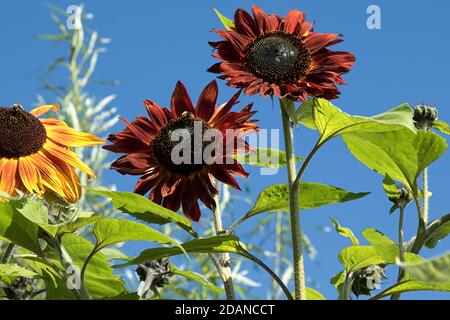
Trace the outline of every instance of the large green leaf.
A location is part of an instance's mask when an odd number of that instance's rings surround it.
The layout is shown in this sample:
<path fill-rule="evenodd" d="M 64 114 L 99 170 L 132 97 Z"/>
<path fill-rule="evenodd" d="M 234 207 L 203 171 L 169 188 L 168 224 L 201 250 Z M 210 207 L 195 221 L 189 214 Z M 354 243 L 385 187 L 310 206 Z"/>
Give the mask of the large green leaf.
<path fill-rule="evenodd" d="M 303 104 L 298 111 L 298 118 L 301 123 L 307 127 L 316 130 L 320 131 L 320 137 L 319 144 L 337 136 L 350 133 L 361 132 L 379 132 L 395 130 L 405 127 L 414 133 L 416 130 L 413 121 L 413 110 L 406 104 L 401 105 L 382 114 L 371 117 L 358 116 L 354 116 L 347 114 L 327 100 L 314 98 Z"/>
<path fill-rule="evenodd" d="M 91 296 L 96 299 L 117 296 L 125 292 L 124 283 L 120 278 L 114 274 L 105 256 L 99 251 L 91 260 L 86 270 L 85 277 L 85 284 Z M 72 260 L 73 264 L 81 270 L 82 267 L 87 258 L 94 248 L 93 244 L 87 240 L 76 234 L 65 234 L 62 239 L 62 245 Z"/>
<path fill-rule="evenodd" d="M 24 216 L 7 202 L 0 203 L 0 236 L 19 246 L 26 248 L 34 252 L 39 252 L 38 235 L 39 226 Z"/>
<path fill-rule="evenodd" d="M 327 205 L 355 200 L 364 197 L 370 193 L 354 193 L 332 186 L 321 184 L 306 182 L 301 182 L 299 190 L 300 209 L 312 209 Z M 288 187 L 286 184 L 272 185 L 260 193 L 253 207 L 246 215 L 246 219 L 258 214 L 271 211 L 287 211 L 289 206 Z"/>
<path fill-rule="evenodd" d="M 48 224 L 48 208 L 44 205 L 42 201 L 31 197 L 25 197 L 18 199 L 13 199 L 9 200 L 9 204 L 15 208 L 18 211 L 25 217 L 31 221 L 37 224 Z"/>
<path fill-rule="evenodd" d="M 426 248 L 435 248 L 439 241 L 447 237 L 450 233 L 450 221 L 446 221 L 448 222 L 444 223 L 438 228 L 434 231 L 425 244 Z"/>
<path fill-rule="evenodd" d="M 216 286 L 206 279 L 206 278 L 199 274 L 195 272 L 187 270 L 181 270 L 176 267 L 177 266 L 171 265 L 170 267 L 170 271 L 174 274 L 182 276 L 199 284 L 207 288 L 216 293 L 221 294 L 225 292 L 224 290 Z"/>
<path fill-rule="evenodd" d="M 230 235 L 225 235 L 221 236 L 216 236 L 208 238 L 200 238 L 184 243 L 181 245 L 187 253 L 235 253 L 247 257 L 247 255 L 243 244 L 239 242 L 238 237 Z M 145 250 L 139 254 L 139 256 L 124 264 L 113 266 L 116 268 L 123 268 L 132 265 L 145 263 L 149 261 L 181 254 L 184 252 L 178 247 L 168 247 L 166 248 L 154 248 Z"/>
<path fill-rule="evenodd" d="M 399 293 L 407 292 L 420 291 L 435 291 L 450 292 L 450 284 L 432 284 L 414 280 L 405 280 L 400 282 L 379 294 L 376 298 L 380 298 L 388 296 Z"/>
<path fill-rule="evenodd" d="M 441 285 L 446 284 L 450 285 L 450 253 L 449 253 L 440 257 L 425 261 L 417 263 L 407 263 L 402 265 L 404 269 L 409 275 L 412 279 L 431 284 L 436 284 Z"/>
<path fill-rule="evenodd" d="M 175 246 L 179 246 L 179 243 L 168 236 L 158 231 L 152 229 L 140 223 L 122 219 L 106 218 L 98 221 L 94 224 L 93 232 L 97 240 L 95 250 L 98 251 L 113 244 L 130 241 L 138 241 L 138 240 L 154 242 L 162 244 L 169 244 Z"/>
<path fill-rule="evenodd" d="M 395 263 L 397 257 L 399 257 L 399 249 L 398 244 L 390 239 L 385 235 L 379 231 L 372 228 L 367 228 L 369 229 L 364 230 L 362 234 L 369 242 L 379 255 L 388 263 Z"/>
<path fill-rule="evenodd" d="M 135 193 L 127 192 L 122 192 L 102 190 L 90 190 L 94 193 L 112 200 L 112 204 L 116 209 L 129 214 L 134 217 L 149 223 L 160 224 L 166 224 L 171 222 L 176 224 L 190 233 L 194 234 L 191 223 L 187 218 L 157 204 L 142 196 Z"/>
<path fill-rule="evenodd" d="M 30 270 L 20 266 L 16 264 L 0 264 L 0 277 L 18 277 L 18 276 L 30 278 L 34 277 L 38 274 Z"/>
<path fill-rule="evenodd" d="M 306 288 L 306 296 L 307 300 L 326 300 L 326 298 L 319 292 L 318 291 L 311 288 Z"/>
<path fill-rule="evenodd" d="M 402 129 L 388 132 L 346 134 L 343 138 L 351 153 L 360 161 L 383 176 L 388 176 L 402 183 L 411 190 L 415 189 L 416 180 L 422 171 L 442 155 L 448 146 L 445 139 L 432 132 L 420 131 L 416 134 L 407 129 Z"/>
<path fill-rule="evenodd" d="M 384 260 L 374 248 L 370 246 L 351 246 L 344 249 L 340 251 L 339 256 L 339 260 L 348 274 L 348 273 L 373 265 L 384 263 Z"/>
<path fill-rule="evenodd" d="M 359 242 L 357 238 L 354 234 L 351 229 L 343 227 L 340 224 L 335 218 L 331 218 L 334 227 L 336 231 L 336 232 L 345 237 L 349 238 L 354 246 L 360 245 L 359 244 Z"/>
<path fill-rule="evenodd" d="M 283 167 L 287 165 L 286 152 L 275 149 L 267 148 L 259 148 L 246 154 L 236 154 L 234 157 L 242 164 L 247 164 L 252 166 L 263 167 L 270 167 L 274 168 Z M 303 160 L 303 157 L 296 156 L 296 161 L 299 162 Z"/>
<path fill-rule="evenodd" d="M 79 216 L 70 221 L 55 225 L 45 224 L 40 224 L 40 227 L 44 230 L 55 239 L 57 235 L 62 235 L 66 233 L 72 233 L 83 227 L 95 224 L 99 220 L 103 217 L 99 214 L 93 214 L 83 213 Z"/>
<path fill-rule="evenodd" d="M 446 122 L 438 120 L 436 120 L 435 122 L 434 120 L 432 127 L 447 135 L 450 135 L 450 126 Z"/>

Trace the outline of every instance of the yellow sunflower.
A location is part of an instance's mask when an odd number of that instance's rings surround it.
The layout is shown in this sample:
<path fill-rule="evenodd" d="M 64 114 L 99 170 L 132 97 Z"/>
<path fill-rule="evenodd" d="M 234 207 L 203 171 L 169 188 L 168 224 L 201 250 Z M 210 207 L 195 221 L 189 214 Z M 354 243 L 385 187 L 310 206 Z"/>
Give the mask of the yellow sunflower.
<path fill-rule="evenodd" d="M 79 159 L 71 149 L 73 147 L 84 147 L 104 144 L 103 140 L 93 135 L 77 131 L 71 128 L 63 121 L 51 118 L 39 119 L 37 118 L 51 110 L 57 112 L 59 109 L 57 105 L 47 105 L 41 106 L 29 112 L 24 111 L 21 105 L 16 104 L 9 108 L 0 107 L 0 190 L 12 196 L 16 195 L 17 190 L 27 193 L 42 196 L 47 192 L 55 193 L 72 204 L 81 198 L 81 186 L 74 168 L 86 173 L 90 178 L 94 176 L 93 170 Z"/>

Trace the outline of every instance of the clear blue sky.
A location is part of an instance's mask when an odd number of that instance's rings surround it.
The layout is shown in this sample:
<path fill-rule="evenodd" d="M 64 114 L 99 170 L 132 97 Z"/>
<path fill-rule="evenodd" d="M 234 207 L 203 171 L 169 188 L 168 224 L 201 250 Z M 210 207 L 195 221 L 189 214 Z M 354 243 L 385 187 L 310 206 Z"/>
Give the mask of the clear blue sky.
<path fill-rule="evenodd" d="M 334 103 L 350 114 L 373 115 L 405 102 L 413 103 L 426 102 L 437 105 L 441 119 L 450 121 L 450 94 L 448 76 L 450 72 L 448 33 L 450 29 L 450 3 L 444 0 L 428 1 L 390 1 L 372 0 L 333 1 L 329 0 L 279 1 L 171 1 L 87 1 L 87 11 L 95 14 L 93 27 L 104 36 L 113 38 L 106 54 L 102 55 L 95 75 L 95 79 L 117 79 L 122 83 L 117 87 L 92 86 L 90 91 L 100 97 L 112 93 L 117 94 L 116 104 L 120 114 L 130 119 L 143 112 L 142 99 L 150 98 L 166 106 L 177 79 L 184 81 L 194 99 L 206 84 L 215 77 L 205 71 L 214 62 L 207 41 L 218 39 L 210 30 L 221 26 L 211 8 L 217 8 L 225 15 L 232 16 L 237 7 L 249 9 L 252 3 L 260 4 L 267 12 L 274 12 L 284 15 L 292 7 L 306 12 L 309 20 L 316 20 L 316 31 L 345 34 L 345 42 L 336 48 L 354 53 L 358 60 L 350 74 L 344 76 L 349 85 L 342 88 L 342 96 Z M 381 177 L 372 172 L 354 159 L 340 140 L 335 140 L 319 153 L 305 176 L 305 180 L 330 184 L 354 191 L 372 191 L 370 196 L 356 202 L 305 212 L 302 217 L 303 226 L 319 251 L 318 261 L 306 263 L 307 274 L 317 283 L 317 288 L 329 298 L 335 298 L 335 292 L 328 279 L 340 269 L 336 254 L 349 243 L 333 232 L 325 233 L 317 230 L 317 226 L 330 225 L 329 216 L 334 217 L 358 234 L 367 227 L 375 227 L 396 240 L 397 216 L 388 216 L 389 205 L 381 188 Z M 47 65 L 62 52 L 51 43 L 35 39 L 36 34 L 56 32 L 44 1 L 3 1 L 0 22 L 0 105 L 9 105 L 19 102 L 29 109 L 42 89 L 38 77 L 43 74 Z M 450 212 L 448 177 L 450 157 L 448 153 L 430 168 L 432 193 L 431 219 Z M 254 99 L 261 127 L 278 129 L 280 122 L 278 107 L 269 100 L 255 97 L 243 99 L 243 103 Z M 249 182 L 253 199 L 268 185 L 285 181 L 283 172 L 273 177 L 258 177 L 258 171 L 249 168 L 251 174 Z M 369 4 L 378 4 L 382 11 L 382 30 L 368 30 L 366 26 L 366 10 Z M 297 153 L 303 155 L 310 149 L 315 133 L 302 128 L 296 132 Z M 118 184 L 122 190 L 130 190 L 135 182 L 133 178 L 111 173 L 106 176 L 108 181 Z M 407 239 L 416 231 L 416 214 L 412 207 L 407 216 Z M 449 294 L 431 293 L 406 294 L 404 298 L 449 298 Z M 235 92 L 219 82 L 221 100 L 227 99 Z M 450 250 L 449 239 L 441 242 L 434 255 Z M 78 3 L 70 1 L 53 1 L 62 7 Z M 424 256 L 430 256 L 430 251 L 424 250 Z M 268 283 L 266 276 L 259 280 Z"/>

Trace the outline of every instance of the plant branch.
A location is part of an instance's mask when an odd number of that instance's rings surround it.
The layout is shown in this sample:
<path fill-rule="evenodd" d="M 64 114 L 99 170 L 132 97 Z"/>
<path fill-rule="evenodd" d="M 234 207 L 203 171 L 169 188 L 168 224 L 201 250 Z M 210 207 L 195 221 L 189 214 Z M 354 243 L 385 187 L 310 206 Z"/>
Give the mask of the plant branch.
<path fill-rule="evenodd" d="M 9 243 L 5 251 L 1 260 L 1 263 L 4 264 L 8 263 L 9 260 L 14 249 L 15 245 L 13 243 Z"/>

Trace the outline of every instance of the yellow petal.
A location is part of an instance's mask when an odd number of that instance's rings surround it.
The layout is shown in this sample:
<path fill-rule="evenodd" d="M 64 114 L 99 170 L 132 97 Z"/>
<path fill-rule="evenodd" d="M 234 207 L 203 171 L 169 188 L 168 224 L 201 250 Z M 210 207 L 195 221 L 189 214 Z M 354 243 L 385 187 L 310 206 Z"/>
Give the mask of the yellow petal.
<path fill-rule="evenodd" d="M 29 112 L 36 117 L 38 117 L 44 114 L 45 114 L 51 110 L 55 112 L 58 112 L 59 110 L 59 106 L 55 104 L 56 105 L 44 105 L 34 109 Z"/>
<path fill-rule="evenodd" d="M 42 196 L 44 191 L 42 187 L 41 181 L 41 177 L 40 173 L 36 168 L 30 161 L 29 157 L 23 157 L 18 159 L 18 171 L 23 185 L 30 193 L 35 194 Z"/>
<path fill-rule="evenodd" d="M 17 160 L 15 159 L 2 159 L 3 161 L 2 169 L 1 173 L 0 182 L 0 190 L 5 192 L 9 194 L 9 195 L 13 195 L 15 190 L 16 181 L 15 180 L 17 168 Z"/>
<path fill-rule="evenodd" d="M 80 132 L 68 127 L 50 126 L 46 126 L 47 135 L 50 139 L 59 144 L 70 147 L 81 147 L 99 145 L 105 144 L 105 141 L 91 134 Z"/>
<path fill-rule="evenodd" d="M 87 173 L 89 178 L 94 177 L 95 175 L 92 169 L 80 160 L 77 155 L 73 152 L 65 148 L 59 146 L 50 140 L 47 140 L 42 149 L 52 155 L 55 159 L 66 163 L 82 171 L 83 172 Z"/>

